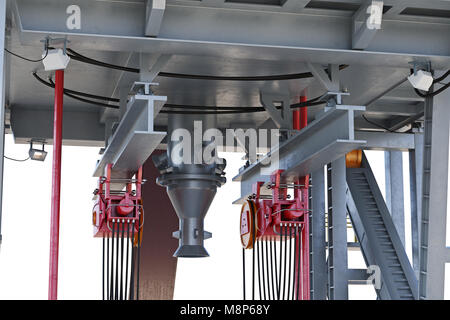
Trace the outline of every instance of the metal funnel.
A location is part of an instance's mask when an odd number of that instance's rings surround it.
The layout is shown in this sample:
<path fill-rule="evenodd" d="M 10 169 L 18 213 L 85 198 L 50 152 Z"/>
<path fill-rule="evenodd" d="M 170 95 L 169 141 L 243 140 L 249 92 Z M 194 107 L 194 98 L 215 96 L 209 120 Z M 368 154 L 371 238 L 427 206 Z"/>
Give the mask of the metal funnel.
<path fill-rule="evenodd" d="M 178 257 L 205 257 L 210 256 L 203 245 L 203 241 L 211 237 L 211 233 L 204 231 L 204 219 L 216 193 L 218 187 L 225 183 L 223 172 L 225 165 L 200 163 L 194 160 L 195 145 L 200 146 L 200 151 L 212 142 L 195 141 L 194 137 L 199 134 L 198 130 L 198 121 L 202 121 L 201 137 L 206 129 L 214 127 L 215 119 L 210 116 L 191 116 L 171 114 L 169 118 L 168 135 L 168 153 L 162 156 L 155 157 L 153 161 L 162 174 L 157 181 L 161 186 L 166 186 L 168 195 L 173 205 L 179 219 L 179 230 L 174 233 L 174 237 L 179 239 L 179 246 L 173 256 Z M 191 139 L 189 151 L 193 152 L 183 158 L 179 153 L 173 151 L 178 141 L 172 141 L 172 133 L 177 129 L 184 129 L 187 135 L 182 138 L 187 140 Z M 196 129 L 194 129 L 194 121 L 197 121 Z"/>
<path fill-rule="evenodd" d="M 216 193 L 216 188 L 210 188 L 207 184 L 201 185 L 202 183 L 195 183 L 198 187 L 193 186 L 189 180 L 179 185 L 166 188 L 167 192 L 172 203 L 179 218 L 179 231 L 174 232 L 174 236 L 179 239 L 180 245 L 174 255 L 177 257 L 204 257 L 209 256 L 206 250 L 203 246 L 203 241 L 212 235 L 204 230 L 204 219 Z"/>

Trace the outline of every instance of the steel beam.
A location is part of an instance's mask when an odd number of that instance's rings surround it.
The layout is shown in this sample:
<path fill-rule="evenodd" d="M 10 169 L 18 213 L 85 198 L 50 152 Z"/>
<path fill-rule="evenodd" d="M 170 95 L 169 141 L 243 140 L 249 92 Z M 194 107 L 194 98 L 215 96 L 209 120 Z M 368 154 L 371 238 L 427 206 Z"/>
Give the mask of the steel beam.
<path fill-rule="evenodd" d="M 446 90 L 433 98 L 427 98 L 425 110 L 425 122 L 423 172 L 422 209 L 420 241 L 420 278 L 419 287 L 420 299 L 444 299 L 445 262 L 450 262 L 447 255 L 446 240 L 447 212 L 448 182 L 449 149 L 450 99 L 450 90 Z M 435 90 L 440 87 L 436 85 Z"/>
<path fill-rule="evenodd" d="M 3 182 L 4 160 L 5 129 L 5 115 L 6 111 L 5 98 L 6 75 L 5 56 L 5 45 L 6 15 L 7 5 L 5 0 L 0 3 L 0 247 L 2 243 L 2 235 L 1 231 L 2 223 L 2 215 L 3 193 Z"/>
<path fill-rule="evenodd" d="M 382 32 L 371 42 L 370 51 L 362 51 L 352 50 L 349 28 L 351 17 L 322 16 L 317 14 L 287 15 L 281 12 L 266 11 L 231 10 L 220 8 L 200 8 L 195 6 L 177 5 L 167 5 L 158 38 L 149 38 L 144 36 L 145 24 L 145 3 L 116 1 L 97 1 L 94 7 L 91 0 L 78 0 L 83 21 L 80 29 L 68 29 L 66 23 L 67 18 L 66 9 L 71 0 L 49 0 L 47 7 L 30 0 L 16 0 L 14 10 L 22 44 L 26 45 L 41 46 L 40 41 L 48 35 L 55 37 L 68 37 L 73 47 L 97 50 L 122 51 L 129 52 L 132 47 L 133 51 L 166 54 L 201 55 L 228 57 L 232 54 L 236 58 L 243 58 L 268 60 L 303 61 L 326 64 L 341 64 L 345 63 L 399 67 L 409 67 L 408 62 L 426 58 L 437 68 L 444 69 L 450 67 L 450 41 L 446 35 L 450 32 L 450 24 L 416 23 L 394 20 L 384 22 Z"/>
<path fill-rule="evenodd" d="M 146 9 L 146 16 L 145 35 L 155 37 L 159 34 L 164 14 L 166 7 L 166 0 L 146 0 L 147 4 Z"/>
<path fill-rule="evenodd" d="M 82 112 L 65 110 L 63 116 L 63 145 L 84 146 L 104 147 L 105 143 L 105 125 L 100 123 L 98 114 L 94 112 Z M 27 144 L 33 139 L 45 140 L 47 144 L 53 143 L 52 124 L 53 115 L 51 110 L 33 109 L 28 109 L 17 105 L 11 108 L 11 127 L 14 135 L 15 143 L 22 143 Z"/>
<path fill-rule="evenodd" d="M 367 279 L 369 275 L 367 269 L 348 269 L 347 272 L 347 276 L 349 285 L 367 285 L 368 283 Z"/>
<path fill-rule="evenodd" d="M 365 49 L 369 47 L 378 30 L 381 29 L 381 25 L 383 10 L 383 1 L 365 0 L 352 18 L 352 45 L 353 49 Z"/>
<path fill-rule="evenodd" d="M 402 151 L 385 151 L 385 168 L 386 204 L 391 214 L 393 222 L 396 228 L 403 246 L 405 246 L 405 230 L 404 207 L 403 169 Z"/>
<path fill-rule="evenodd" d="M 360 140 L 366 141 L 366 144 L 362 146 L 363 149 L 368 150 L 393 150 L 406 151 L 414 149 L 415 145 L 414 134 L 402 133 L 380 132 L 355 131 L 355 139 Z"/>
<path fill-rule="evenodd" d="M 374 104 L 367 108 L 365 115 L 370 116 L 386 115 L 395 116 L 413 116 L 423 111 L 423 104 L 415 104 L 415 105 L 395 103 L 381 103 L 379 102 Z"/>
<path fill-rule="evenodd" d="M 154 131 L 153 121 L 167 100 L 167 97 L 150 95 L 146 91 L 146 94 L 137 94 L 130 99 L 128 103 L 127 110 L 122 119 L 95 170 L 94 176 L 101 176 L 107 164 L 112 163 L 112 173 L 115 178 L 130 178 L 147 159 L 165 137 L 166 133 Z"/>
<path fill-rule="evenodd" d="M 252 192 L 252 186 L 257 182 L 267 182 L 270 178 L 270 173 L 277 169 L 283 169 L 282 179 L 292 183 L 298 176 L 304 176 L 319 169 L 328 163 L 337 159 L 343 156 L 348 152 L 364 145 L 366 141 L 356 140 L 354 136 L 354 131 L 353 122 L 355 110 L 359 111 L 364 110 L 364 107 L 349 106 L 338 106 L 327 111 L 322 114 L 305 128 L 289 139 L 272 148 L 272 151 L 258 161 L 240 172 L 232 181 L 241 181 L 241 198 L 235 203 L 239 203 L 248 197 Z M 266 165 L 270 162 L 270 166 Z"/>
<path fill-rule="evenodd" d="M 409 165 L 410 187 L 411 217 L 411 227 L 412 249 L 412 258 L 413 266 L 417 279 L 419 279 L 419 226 L 421 219 L 422 197 L 422 179 L 423 157 L 423 147 L 424 149 L 423 133 L 414 133 L 414 140 L 415 148 L 409 151 Z"/>
<path fill-rule="evenodd" d="M 348 263 L 347 240 L 347 228 L 346 187 L 346 169 L 345 156 L 332 162 L 328 167 L 328 179 L 332 179 L 328 183 L 328 188 L 331 188 L 327 194 L 332 196 L 328 198 L 328 240 L 329 244 L 328 255 L 328 298 L 331 300 L 348 300 L 348 282 L 347 275 Z"/>
<path fill-rule="evenodd" d="M 316 300 L 326 300 L 327 294 L 327 273 L 325 225 L 325 186 L 324 167 L 322 167 L 311 174 L 312 187 L 311 188 L 312 204 L 311 225 L 310 229 L 311 237 L 311 256 L 310 260 L 311 278 L 311 299 Z"/>

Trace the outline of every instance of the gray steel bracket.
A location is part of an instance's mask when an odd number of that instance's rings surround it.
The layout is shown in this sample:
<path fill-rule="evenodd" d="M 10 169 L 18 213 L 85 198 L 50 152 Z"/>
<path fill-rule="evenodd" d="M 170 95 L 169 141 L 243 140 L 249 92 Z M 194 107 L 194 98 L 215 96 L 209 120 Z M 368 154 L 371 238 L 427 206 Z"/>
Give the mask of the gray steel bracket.
<path fill-rule="evenodd" d="M 287 140 L 277 145 L 267 154 L 255 163 L 240 171 L 239 174 L 232 180 L 241 182 L 241 197 L 233 203 L 241 203 L 247 199 L 252 193 L 252 187 L 255 182 L 268 182 L 270 179 L 270 174 L 278 169 L 284 170 L 282 177 L 286 182 L 293 182 L 297 177 L 306 175 L 319 169 L 332 161 L 344 156 L 350 151 L 361 147 L 367 142 L 363 140 L 355 140 L 354 125 L 354 113 L 364 111 L 366 107 L 360 106 L 347 106 L 342 105 L 331 108 L 322 114 L 305 128 Z"/>
<path fill-rule="evenodd" d="M 148 36 L 154 37 L 158 36 L 166 7 L 166 0 L 147 0 L 146 9 L 146 14 L 145 35 Z"/>
<path fill-rule="evenodd" d="M 127 110 L 112 137 L 108 146 L 105 151 L 94 172 L 94 176 L 101 176 L 104 172 L 106 164 L 113 163 L 112 174 L 113 178 L 130 178 L 143 164 L 167 134 L 163 132 L 154 131 L 154 120 L 167 100 L 167 97 L 138 93 L 131 97 L 127 105 Z M 149 92 L 148 84 L 144 84 L 144 92 Z"/>
<path fill-rule="evenodd" d="M 288 95 L 278 94 L 271 94 L 261 91 L 260 96 L 261 103 L 277 126 L 278 128 L 283 129 L 292 129 L 292 112 L 290 106 L 290 99 Z M 282 107 L 281 112 L 275 107 L 274 102 L 282 102 Z"/>

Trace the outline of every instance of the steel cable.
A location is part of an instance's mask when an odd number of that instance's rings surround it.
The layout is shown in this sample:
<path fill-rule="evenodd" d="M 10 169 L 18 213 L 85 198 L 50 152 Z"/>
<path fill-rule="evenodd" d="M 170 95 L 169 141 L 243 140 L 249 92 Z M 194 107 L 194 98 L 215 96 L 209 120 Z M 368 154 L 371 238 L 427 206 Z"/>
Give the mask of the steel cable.
<path fill-rule="evenodd" d="M 109 255 L 110 249 L 110 239 L 111 239 L 108 235 L 107 243 L 106 256 L 107 254 L 106 263 L 107 263 L 106 268 L 106 274 L 107 272 L 106 278 L 107 282 L 106 280 L 107 291 L 106 293 L 108 298 L 107 298 L 109 301 L 110 291 L 110 280 L 109 276 L 110 272 L 110 253 Z"/>
<path fill-rule="evenodd" d="M 262 280 L 263 286 L 262 290 L 263 294 L 263 300 L 267 300 L 266 295 L 266 288 L 265 269 L 265 256 L 264 252 L 263 243 L 264 242 L 261 238 L 259 241 L 260 242 L 259 247 L 260 245 L 261 255 L 261 264 Z"/>
<path fill-rule="evenodd" d="M 204 80 L 233 81 L 271 81 L 290 80 L 312 78 L 313 74 L 310 72 L 291 74 L 278 75 L 260 76 L 224 76 L 202 75 L 182 74 L 178 73 L 160 72 L 159 71 L 158 76 L 163 77 L 183 79 Z M 72 49 L 67 48 L 68 55 L 73 59 L 81 62 L 112 69 L 134 73 L 140 73 L 139 68 L 133 68 L 116 65 L 97 60 L 84 56 Z M 348 67 L 348 65 L 340 65 L 338 70 L 342 70 Z M 325 72 L 328 72 L 328 69 L 324 69 Z"/>
<path fill-rule="evenodd" d="M 252 255 L 252 300 L 255 300 L 255 245 L 256 233 L 256 229 L 255 214 L 253 213 L 252 227 L 253 231 L 253 237 L 252 242 L 253 240 Z"/>
<path fill-rule="evenodd" d="M 275 237 L 272 237 L 272 240 L 271 247 L 273 250 L 273 260 L 272 258 L 273 266 L 273 272 L 274 270 L 273 278 L 275 279 L 275 283 L 276 285 L 274 288 L 274 300 L 277 300 L 278 298 L 279 285 L 278 278 L 277 255 L 278 256 L 277 248 L 276 244 Z"/>
<path fill-rule="evenodd" d="M 242 248 L 243 267 L 243 300 L 246 300 L 246 280 L 245 275 L 246 271 L 245 266 L 245 248 Z"/>
<path fill-rule="evenodd" d="M 105 239 L 103 236 L 102 241 L 102 300 L 105 300 L 105 253 L 106 255 L 105 248 Z"/>
<path fill-rule="evenodd" d="M 268 241 L 267 239 L 263 241 L 265 253 L 266 258 L 265 260 L 266 264 L 265 269 L 267 284 L 267 300 L 271 300 L 271 289 L 270 284 L 271 284 L 269 276 L 269 258 L 271 258 L 268 253 Z"/>
<path fill-rule="evenodd" d="M 114 219 L 112 225 L 111 245 L 111 269 L 110 288 L 110 293 L 109 300 L 113 300 L 114 296 L 114 241 L 115 225 L 116 223 Z"/>
<path fill-rule="evenodd" d="M 283 291 L 282 300 L 286 299 L 285 298 L 286 288 L 286 281 L 287 263 L 287 240 L 288 242 L 287 237 L 288 226 L 289 225 L 285 224 L 284 242 L 285 242 L 284 247 L 284 264 L 283 283 Z"/>
<path fill-rule="evenodd" d="M 123 300 L 123 286 L 124 262 L 124 234 L 125 222 L 123 219 L 121 224 L 122 228 L 121 239 L 121 263 L 120 282 L 120 300 Z"/>
<path fill-rule="evenodd" d="M 129 293 L 130 300 L 134 300 L 134 283 L 135 265 L 135 250 L 134 246 L 135 230 L 135 225 L 132 225 L 132 229 L 131 248 L 131 261 L 130 280 L 130 295 Z"/>
<path fill-rule="evenodd" d="M 119 229 L 119 220 L 117 220 L 116 225 L 116 262 L 115 281 L 115 289 L 114 300 L 118 300 L 119 282 L 119 236 L 120 238 Z"/>
<path fill-rule="evenodd" d="M 130 221 L 128 218 L 127 223 L 127 228 L 126 243 L 127 247 L 126 254 L 126 266 L 125 279 L 124 296 L 124 300 L 128 300 L 128 274 L 129 256 L 130 239 L 129 235 Z"/>
<path fill-rule="evenodd" d="M 296 286 L 295 275 L 297 274 L 298 270 L 297 259 L 298 249 L 298 245 L 297 241 L 298 241 L 297 235 L 298 227 L 296 224 L 294 231 L 294 262 L 293 260 L 294 268 L 294 275 L 293 280 L 292 291 L 291 300 L 295 300 L 295 284 Z"/>
<path fill-rule="evenodd" d="M 214 106 L 200 106 L 184 105 L 168 104 L 166 103 L 160 113 L 171 114 L 236 114 L 247 113 L 266 112 L 265 107 L 238 107 L 220 106 L 222 107 Z M 117 105 L 111 104 L 85 99 L 78 96 L 88 97 L 99 100 L 103 100 L 113 102 L 119 102 L 119 99 L 91 94 L 83 92 L 67 89 L 63 90 L 64 95 L 85 103 L 106 108 L 117 109 L 121 108 Z M 322 95 L 307 101 L 294 104 L 290 106 L 291 109 L 295 109 L 305 107 L 312 107 L 321 105 L 326 103 L 326 101 L 318 101 L 324 95 Z M 50 79 L 48 82 L 38 76 L 36 72 L 31 73 L 36 80 L 48 87 L 53 88 L 55 87 L 54 82 Z M 189 110 L 167 110 L 167 108 L 180 109 L 192 109 L 195 111 Z M 279 109 L 282 107 L 278 106 L 275 108 Z"/>
<path fill-rule="evenodd" d="M 261 270 L 260 266 L 261 254 L 260 241 L 257 240 L 256 243 L 256 252 L 257 258 L 256 256 L 257 261 L 258 277 L 258 283 L 259 295 L 259 299 L 261 300 L 263 299 L 261 281 Z"/>
<path fill-rule="evenodd" d="M 279 284 L 278 289 L 278 300 L 282 299 L 281 298 L 281 285 L 282 267 L 282 248 L 283 228 L 283 224 L 280 224 L 280 242 L 279 249 L 280 247 L 279 256 L 279 267 L 278 284 Z"/>
<path fill-rule="evenodd" d="M 289 268 L 288 281 L 287 300 L 289 300 L 291 285 L 290 287 L 291 282 L 292 264 L 292 226 L 293 225 L 289 224 L 289 241 L 288 239 L 289 245 Z"/>
<path fill-rule="evenodd" d="M 139 290 L 140 282 L 139 284 L 140 276 L 140 258 L 141 240 L 141 228 L 142 230 L 141 223 L 141 219 L 142 215 L 140 215 L 139 222 L 138 236 L 137 251 L 137 271 L 136 290 L 136 300 L 139 300 Z"/>
<path fill-rule="evenodd" d="M 277 283 L 276 278 L 275 276 L 274 278 L 274 271 L 276 276 L 276 272 L 275 272 L 273 260 L 276 255 L 276 247 L 274 250 L 274 241 L 272 236 L 270 239 L 270 257 L 271 273 L 272 291 L 272 300 L 275 300 L 276 298 L 276 293 L 277 287 L 274 285 Z M 275 277 L 275 282 L 274 284 L 274 279 Z M 275 262 L 275 266 L 276 268 L 276 264 Z"/>
<path fill-rule="evenodd" d="M 302 234 L 302 229 L 300 226 L 298 229 L 298 244 L 299 244 L 297 261 L 298 263 L 297 282 L 297 289 L 296 287 L 297 293 L 297 300 L 301 300 L 300 298 L 304 297 L 302 293 L 302 297 L 300 297 L 300 288 L 302 284 L 300 283 L 301 279 L 301 273 L 303 272 L 302 261 L 302 248 L 303 242 L 302 244 L 302 239 L 301 232 Z"/>

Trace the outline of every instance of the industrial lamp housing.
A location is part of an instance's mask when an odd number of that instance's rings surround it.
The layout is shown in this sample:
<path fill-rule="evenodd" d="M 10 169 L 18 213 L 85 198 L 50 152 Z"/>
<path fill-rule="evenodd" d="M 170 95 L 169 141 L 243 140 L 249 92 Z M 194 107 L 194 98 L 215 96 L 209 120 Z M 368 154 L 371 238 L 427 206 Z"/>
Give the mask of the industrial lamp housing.
<path fill-rule="evenodd" d="M 47 153 L 44 149 L 44 142 L 42 145 L 42 149 L 34 149 L 33 146 L 33 142 L 31 142 L 30 145 L 29 156 L 31 160 L 41 161 L 45 161 L 46 155 L 47 157 Z"/>
<path fill-rule="evenodd" d="M 417 89 L 424 91 L 429 91 L 429 90 L 433 83 L 433 78 L 431 73 L 426 71 L 420 70 L 410 75 L 408 78 L 409 81 L 414 88 Z"/>

